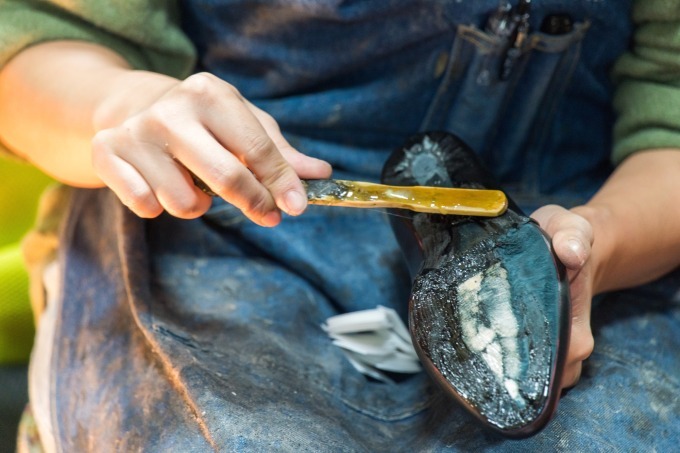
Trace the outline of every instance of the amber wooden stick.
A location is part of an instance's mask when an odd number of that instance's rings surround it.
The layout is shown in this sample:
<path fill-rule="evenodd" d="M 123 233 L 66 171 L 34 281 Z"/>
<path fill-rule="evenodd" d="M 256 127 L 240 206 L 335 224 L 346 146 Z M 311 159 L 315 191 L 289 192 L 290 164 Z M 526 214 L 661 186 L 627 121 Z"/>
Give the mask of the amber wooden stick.
<path fill-rule="evenodd" d="M 503 214 L 507 208 L 508 204 L 506 196 L 502 191 L 418 186 L 392 186 L 366 182 L 339 180 L 302 180 L 310 204 L 364 208 L 397 208 L 428 213 L 463 215 L 493 217 Z"/>

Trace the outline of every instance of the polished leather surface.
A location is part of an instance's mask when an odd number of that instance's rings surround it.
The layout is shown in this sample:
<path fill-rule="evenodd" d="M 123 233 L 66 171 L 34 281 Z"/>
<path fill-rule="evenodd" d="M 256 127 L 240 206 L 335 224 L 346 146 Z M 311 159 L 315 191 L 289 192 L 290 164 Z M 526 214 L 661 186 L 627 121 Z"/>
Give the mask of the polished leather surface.
<path fill-rule="evenodd" d="M 414 344 L 429 374 L 450 395 L 481 421 L 483 425 L 508 436 L 521 437 L 533 434 L 545 426 L 555 410 L 559 398 L 561 377 L 570 331 L 570 312 L 568 284 L 563 267 L 553 255 L 549 239 L 534 222 L 525 216 L 514 206 L 497 218 L 447 216 L 400 211 L 391 220 L 415 277 L 409 305 L 409 325 Z M 498 187 L 468 146 L 451 134 L 434 132 L 413 136 L 388 159 L 383 174 L 383 182 L 396 185 L 424 185 L 481 189 Z"/>

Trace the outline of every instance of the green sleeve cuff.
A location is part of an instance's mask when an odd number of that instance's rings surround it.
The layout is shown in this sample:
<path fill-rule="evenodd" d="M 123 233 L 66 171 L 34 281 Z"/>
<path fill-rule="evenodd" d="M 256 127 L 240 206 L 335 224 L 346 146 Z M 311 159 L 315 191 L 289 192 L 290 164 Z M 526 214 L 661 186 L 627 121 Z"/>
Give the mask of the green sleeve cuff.
<path fill-rule="evenodd" d="M 680 11 L 677 7 L 677 2 L 668 0 L 636 0 L 633 9 L 633 20 L 636 26 L 632 48 L 619 58 L 613 69 L 613 76 L 617 86 L 613 105 L 617 118 L 614 128 L 614 142 L 612 161 L 617 164 L 634 152 L 648 149 L 663 148 L 680 148 Z"/>
<path fill-rule="evenodd" d="M 24 48 L 37 43 L 53 40 L 80 40 L 100 44 L 117 52 L 135 68 L 154 71 L 181 78 L 186 77 L 194 66 L 195 52 L 190 41 L 182 32 L 178 22 L 176 2 L 155 0 L 127 0 L 123 2 L 113 2 L 101 0 L 73 0 L 68 2 L 24 0 L 0 0 L 0 67 Z"/>
<path fill-rule="evenodd" d="M 620 84 L 614 99 L 614 108 L 619 114 L 614 129 L 614 146 L 612 156 L 613 162 L 617 164 L 634 152 L 647 149 L 662 148 L 680 148 L 680 88 L 672 84 L 645 82 L 638 80 L 630 80 Z"/>

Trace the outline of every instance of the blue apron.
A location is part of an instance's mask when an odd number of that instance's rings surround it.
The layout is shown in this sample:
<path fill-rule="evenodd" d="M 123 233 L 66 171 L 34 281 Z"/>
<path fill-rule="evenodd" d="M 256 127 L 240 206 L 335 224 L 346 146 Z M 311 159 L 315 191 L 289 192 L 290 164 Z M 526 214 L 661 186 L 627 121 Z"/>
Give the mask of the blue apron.
<path fill-rule="evenodd" d="M 664 292 L 639 290 L 608 295 L 592 313 L 597 345 L 578 386 L 563 397 L 556 419 L 541 433 L 522 442 L 494 438 L 430 384 L 423 372 L 391 383 L 375 382 L 356 372 L 320 327 L 329 315 L 384 305 L 404 315 L 411 285 L 406 265 L 383 213 L 371 211 L 317 207 L 272 229 L 257 227 L 232 206 L 218 199 L 202 219 L 186 221 L 164 216 L 154 220 L 137 219 L 107 190 L 76 192 L 62 236 L 63 297 L 52 364 L 55 435 L 61 450 L 230 451 L 563 451 L 669 450 L 679 443 L 679 336 L 662 334 L 680 329 L 680 308 Z M 629 1 L 536 1 L 530 18 L 531 32 L 503 80 L 500 69 L 507 60 L 506 42 L 484 29 L 498 2 L 455 0 L 306 1 L 189 0 L 181 2 L 183 26 L 200 53 L 199 70 L 210 71 L 235 85 L 245 97 L 276 117 L 286 137 L 300 151 L 332 162 L 337 177 L 377 180 L 387 155 L 413 132 L 443 128 L 458 135 L 480 154 L 512 197 L 527 210 L 552 202 L 570 206 L 587 201 L 611 171 L 612 86 L 607 71 L 630 39 Z M 572 29 L 557 35 L 538 32 L 547 15 L 569 13 Z"/>

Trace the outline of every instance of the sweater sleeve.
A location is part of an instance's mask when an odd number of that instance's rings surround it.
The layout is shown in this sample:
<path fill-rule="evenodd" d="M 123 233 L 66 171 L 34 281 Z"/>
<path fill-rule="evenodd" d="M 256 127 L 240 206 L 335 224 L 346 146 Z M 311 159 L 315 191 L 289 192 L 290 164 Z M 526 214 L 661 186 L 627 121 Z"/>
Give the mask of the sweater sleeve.
<path fill-rule="evenodd" d="M 675 0 L 635 0 L 632 15 L 635 26 L 635 30 L 630 50 L 619 58 L 613 69 L 613 76 L 617 86 L 613 104 L 618 118 L 614 128 L 614 145 L 612 160 L 617 163 L 636 151 L 655 148 L 680 148 L 680 4 Z"/>
<path fill-rule="evenodd" d="M 152 70 L 177 77 L 186 77 L 194 65 L 195 52 L 191 43 L 179 26 L 177 2 L 161 0 L 49 0 L 0 0 L 0 67 L 24 48 L 41 42 L 53 40 L 81 40 L 101 44 L 119 53 L 136 69 Z"/>

